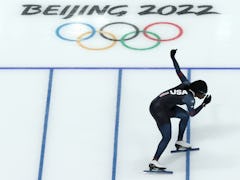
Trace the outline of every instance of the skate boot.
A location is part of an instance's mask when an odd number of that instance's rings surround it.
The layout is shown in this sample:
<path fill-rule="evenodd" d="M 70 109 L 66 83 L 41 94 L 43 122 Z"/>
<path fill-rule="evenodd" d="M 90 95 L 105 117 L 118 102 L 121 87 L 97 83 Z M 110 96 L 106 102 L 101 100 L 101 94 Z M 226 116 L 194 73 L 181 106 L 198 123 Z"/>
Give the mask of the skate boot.
<path fill-rule="evenodd" d="M 149 163 L 149 167 L 150 171 L 155 170 L 153 169 L 158 170 L 163 170 L 167 168 L 165 167 L 158 162 L 159 161 L 153 160 Z"/>
<path fill-rule="evenodd" d="M 176 141 L 175 146 L 177 150 L 191 149 L 191 145 L 188 143 L 184 141 Z"/>

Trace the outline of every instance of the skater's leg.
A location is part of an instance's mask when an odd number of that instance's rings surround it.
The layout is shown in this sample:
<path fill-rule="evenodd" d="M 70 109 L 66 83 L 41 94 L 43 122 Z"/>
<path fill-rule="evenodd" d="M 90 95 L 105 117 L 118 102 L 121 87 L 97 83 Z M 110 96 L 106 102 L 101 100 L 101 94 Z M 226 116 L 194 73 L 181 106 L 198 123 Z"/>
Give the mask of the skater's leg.
<path fill-rule="evenodd" d="M 162 138 L 159 144 L 156 152 L 153 159 L 154 160 L 158 161 L 158 160 L 166 148 L 171 138 L 171 123 L 165 123 L 167 124 L 159 125 L 158 123 L 158 127 L 162 135 Z"/>
<path fill-rule="evenodd" d="M 149 165 L 157 163 L 162 153 L 163 153 L 167 146 L 171 138 L 171 124 L 169 115 L 168 110 L 164 109 L 164 107 L 158 106 L 155 104 L 151 104 L 150 109 L 151 114 L 155 120 L 159 130 L 162 135 L 162 138 L 159 144 L 156 152 L 154 156 L 153 161 Z M 160 167 L 160 165 L 155 165 L 156 167 Z"/>
<path fill-rule="evenodd" d="M 175 117 L 180 118 L 179 126 L 178 141 L 182 141 L 184 133 L 188 123 L 189 117 L 189 116 L 188 112 L 181 108 L 176 106 L 173 111 L 173 113 L 171 117 Z"/>

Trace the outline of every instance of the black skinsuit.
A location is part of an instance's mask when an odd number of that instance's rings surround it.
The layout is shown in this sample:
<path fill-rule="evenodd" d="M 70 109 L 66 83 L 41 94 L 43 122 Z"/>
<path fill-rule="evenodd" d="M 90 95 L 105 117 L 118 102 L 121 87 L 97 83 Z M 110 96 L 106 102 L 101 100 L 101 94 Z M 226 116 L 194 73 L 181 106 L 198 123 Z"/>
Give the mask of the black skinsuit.
<path fill-rule="evenodd" d="M 176 72 L 182 83 L 175 87 L 163 92 L 152 101 L 150 107 L 150 112 L 155 120 L 160 131 L 162 135 L 162 139 L 159 144 L 154 159 L 158 160 L 163 152 L 167 146 L 171 138 L 171 125 L 170 118 L 173 117 L 180 118 L 178 140 L 181 141 L 189 119 L 189 116 L 194 116 L 204 107 L 201 105 L 194 109 L 195 100 L 194 97 L 194 92 L 189 89 L 190 83 L 181 71 L 179 66 L 175 58 L 172 58 L 173 62 Z M 186 105 L 188 110 L 186 111 L 177 105 Z"/>

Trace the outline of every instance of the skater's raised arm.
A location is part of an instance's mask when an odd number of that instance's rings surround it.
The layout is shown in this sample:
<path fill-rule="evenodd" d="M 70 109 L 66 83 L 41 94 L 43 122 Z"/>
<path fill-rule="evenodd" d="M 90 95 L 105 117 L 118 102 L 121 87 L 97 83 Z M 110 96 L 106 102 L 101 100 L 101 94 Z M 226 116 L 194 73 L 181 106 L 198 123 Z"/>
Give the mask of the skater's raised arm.
<path fill-rule="evenodd" d="M 189 81 L 181 71 L 181 70 L 178 63 L 175 58 L 175 56 L 177 49 L 172 49 L 170 53 L 171 58 L 173 62 L 174 67 L 178 76 L 182 83 L 191 83 Z"/>

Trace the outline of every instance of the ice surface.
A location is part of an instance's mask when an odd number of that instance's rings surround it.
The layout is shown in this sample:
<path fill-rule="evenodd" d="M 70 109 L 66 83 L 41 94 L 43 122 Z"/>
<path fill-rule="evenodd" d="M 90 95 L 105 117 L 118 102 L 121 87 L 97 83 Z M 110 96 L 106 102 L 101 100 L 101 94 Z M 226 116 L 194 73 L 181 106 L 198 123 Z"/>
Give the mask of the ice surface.
<path fill-rule="evenodd" d="M 240 168 L 240 149 L 239 140 L 240 136 L 239 103 L 240 95 L 239 91 L 240 65 L 239 45 L 240 37 L 239 4 L 236 0 L 222 1 L 194 1 L 185 0 L 160 2 L 156 0 L 134 0 L 121 2 L 111 0 L 93 1 L 85 0 L 79 1 L 73 0 L 67 1 L 61 0 L 53 2 L 46 0 L 35 0 L 30 2 L 4 1 L 0 7 L 0 140 L 0 180 L 77 180 L 81 179 L 92 180 L 154 180 L 158 179 L 171 180 L 184 180 L 239 179 L 238 172 Z M 189 156 L 184 153 L 170 154 L 176 140 L 179 120 L 172 118 L 172 139 L 159 161 L 170 170 L 175 171 L 173 175 L 146 174 L 142 171 L 147 169 L 161 137 L 156 125 L 149 112 L 149 103 L 161 92 L 176 85 L 180 82 L 173 69 L 169 54 L 169 50 L 178 48 L 176 56 L 185 74 L 189 74 L 192 80 L 203 79 L 209 84 L 209 92 L 212 96 L 212 102 L 199 114 L 191 119 L 190 135 L 192 147 L 199 147 L 201 151 L 191 152 Z M 70 22 L 87 22 L 98 29 L 109 22 L 130 22 L 141 29 L 154 22 L 172 22 L 182 27 L 183 35 L 175 41 L 163 42 L 156 48 L 145 51 L 136 51 L 124 48 L 119 41 L 113 48 L 102 51 L 90 51 L 79 47 L 76 42 L 63 41 L 57 37 L 55 31 L 59 25 Z M 68 4 L 77 5 L 106 5 L 115 6 L 124 4 L 128 5 L 126 16 L 119 17 L 108 15 L 84 15 L 66 19 L 61 16 L 41 14 L 26 16 L 21 15 L 24 4 L 39 4 L 45 7 L 54 4 L 63 6 Z M 150 4 L 156 5 L 155 11 L 161 7 L 169 5 L 176 6 L 179 11 L 179 6 L 189 4 L 194 6 L 193 11 L 197 10 L 199 5 L 213 5 L 213 10 L 221 13 L 198 16 L 194 14 L 176 15 L 161 15 L 155 14 L 139 16 L 140 6 Z M 128 45 L 142 47 L 149 46 L 155 43 L 147 39 L 142 34 L 134 40 L 126 42 Z M 177 30 L 172 27 L 154 26 L 149 30 L 160 33 L 162 37 L 174 35 Z M 92 47 L 97 40 L 105 45 L 111 43 L 99 35 L 85 43 Z M 133 27 L 117 28 L 110 27 L 111 33 L 130 31 Z M 53 82 L 49 87 L 49 79 Z M 202 101 L 196 101 L 197 106 Z M 51 12 L 55 12 L 56 5 Z M 53 72 L 52 79 L 49 72 Z"/>
<path fill-rule="evenodd" d="M 42 174 L 42 180 L 57 179 L 61 180 L 68 179 L 114 179 L 118 180 L 139 179 L 158 179 L 160 175 L 167 179 L 185 179 L 187 173 L 191 179 L 211 179 L 215 176 L 219 179 L 225 179 L 231 175 L 231 177 L 238 177 L 237 170 L 240 166 L 239 159 L 239 153 L 240 147 L 238 143 L 240 123 L 237 119 L 238 113 L 238 85 L 230 79 L 240 77 L 240 70 L 202 70 L 191 69 L 191 80 L 204 79 L 209 85 L 209 92 L 213 97 L 212 102 L 196 117 L 191 118 L 191 143 L 196 147 L 201 147 L 199 152 L 190 152 L 189 173 L 186 168 L 186 153 L 170 154 L 170 150 L 174 149 L 174 145 L 177 135 L 178 119 L 172 118 L 172 139 L 160 160 L 170 170 L 174 171 L 173 175 L 144 174 L 142 170 L 147 169 L 161 137 L 156 125 L 148 110 L 151 100 L 161 92 L 179 83 L 174 70 L 152 69 L 139 70 L 127 69 L 121 70 L 121 81 L 118 69 L 98 70 L 54 70 L 48 121 L 48 125 L 43 169 Z M 40 158 L 44 118 L 49 77 L 49 70 L 0 70 L 1 86 L 2 95 L 0 105 L 2 110 L 1 117 L 1 140 L 2 144 L 1 153 L 2 160 L 0 164 L 2 170 L 1 179 L 13 180 L 18 179 L 37 179 Z M 116 111 L 119 110 L 118 139 L 114 138 L 116 133 Z M 116 105 L 119 98 L 121 100 L 119 106 Z M 117 159 L 114 165 L 113 156 Z M 121 82 L 121 89 L 118 88 Z"/>

